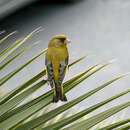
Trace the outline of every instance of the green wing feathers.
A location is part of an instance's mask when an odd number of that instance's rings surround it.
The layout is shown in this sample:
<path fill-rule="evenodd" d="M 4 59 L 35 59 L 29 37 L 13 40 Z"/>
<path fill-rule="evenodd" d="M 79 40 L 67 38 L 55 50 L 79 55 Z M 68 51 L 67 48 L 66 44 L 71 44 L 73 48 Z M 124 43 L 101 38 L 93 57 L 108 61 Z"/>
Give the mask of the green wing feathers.
<path fill-rule="evenodd" d="M 60 61 L 58 64 L 58 66 L 59 67 L 54 66 L 57 65 L 56 63 L 53 63 L 54 61 L 55 60 L 49 61 L 48 62 L 46 58 L 46 72 L 46 73 L 51 87 L 54 88 L 54 93 L 53 102 L 58 102 L 59 100 L 63 101 L 67 101 L 67 99 L 64 93 L 64 89 L 62 83 L 66 73 L 68 70 L 68 56 L 64 61 Z M 55 74 L 55 71 L 58 72 L 58 76 L 57 78 L 57 74 Z"/>

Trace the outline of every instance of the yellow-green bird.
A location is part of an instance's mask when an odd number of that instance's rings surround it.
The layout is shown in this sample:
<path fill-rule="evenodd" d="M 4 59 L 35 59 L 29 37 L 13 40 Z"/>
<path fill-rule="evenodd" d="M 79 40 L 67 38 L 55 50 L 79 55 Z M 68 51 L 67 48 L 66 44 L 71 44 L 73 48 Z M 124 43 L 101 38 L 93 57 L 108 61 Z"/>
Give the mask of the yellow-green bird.
<path fill-rule="evenodd" d="M 63 101 L 67 101 L 67 99 L 64 93 L 64 91 L 62 83 L 65 76 L 66 72 L 68 68 L 68 64 L 69 56 L 67 48 L 67 44 L 71 42 L 71 41 L 67 39 L 67 36 L 63 35 L 57 35 L 53 37 L 50 41 L 48 45 L 48 49 L 46 53 L 45 64 L 46 66 L 46 70 L 47 78 L 49 82 L 51 87 L 55 89 L 54 90 L 53 102 L 58 102 L 59 100 Z"/>

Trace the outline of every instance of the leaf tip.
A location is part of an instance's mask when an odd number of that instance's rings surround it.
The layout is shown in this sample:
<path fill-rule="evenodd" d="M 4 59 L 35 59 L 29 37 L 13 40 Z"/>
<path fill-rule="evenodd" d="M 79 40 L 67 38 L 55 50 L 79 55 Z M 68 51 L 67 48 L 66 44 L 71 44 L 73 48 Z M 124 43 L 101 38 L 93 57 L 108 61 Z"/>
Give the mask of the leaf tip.
<path fill-rule="evenodd" d="M 10 36 L 14 34 L 17 34 L 18 32 L 19 31 L 15 31 L 11 33 L 7 36 Z"/>
<path fill-rule="evenodd" d="M 6 32 L 7 31 L 3 30 L 1 32 L 0 30 L 0 35 Z"/>
<path fill-rule="evenodd" d="M 114 59 L 113 59 L 107 62 L 110 64 L 115 62 L 119 60 L 116 58 Z"/>
<path fill-rule="evenodd" d="M 31 46 L 33 46 L 38 45 L 41 41 L 41 40 L 37 41 Z"/>
<path fill-rule="evenodd" d="M 129 72 L 122 74 L 118 77 L 121 78 L 128 76 L 130 73 L 130 72 Z"/>
<path fill-rule="evenodd" d="M 82 59 L 84 59 L 88 56 L 83 56 Z"/>
<path fill-rule="evenodd" d="M 43 29 L 41 25 L 40 27 L 36 28 L 32 33 L 32 34 L 36 34 L 44 30 L 44 27 Z"/>

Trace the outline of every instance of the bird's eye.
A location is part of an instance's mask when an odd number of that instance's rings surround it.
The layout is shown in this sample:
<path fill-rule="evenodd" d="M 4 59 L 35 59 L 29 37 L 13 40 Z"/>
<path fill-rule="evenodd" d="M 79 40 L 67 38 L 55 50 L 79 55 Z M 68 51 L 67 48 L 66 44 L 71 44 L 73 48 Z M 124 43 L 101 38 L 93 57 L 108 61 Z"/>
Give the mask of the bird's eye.
<path fill-rule="evenodd" d="M 66 39 L 64 38 L 63 38 L 59 38 L 61 42 L 62 40 L 63 44 Z"/>

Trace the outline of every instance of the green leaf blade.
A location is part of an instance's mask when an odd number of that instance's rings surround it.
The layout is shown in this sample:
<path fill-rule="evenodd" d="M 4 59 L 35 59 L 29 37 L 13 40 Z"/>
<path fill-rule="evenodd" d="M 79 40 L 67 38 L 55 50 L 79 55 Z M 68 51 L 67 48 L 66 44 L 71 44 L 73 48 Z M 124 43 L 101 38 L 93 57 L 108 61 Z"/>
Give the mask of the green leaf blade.
<path fill-rule="evenodd" d="M 21 121 L 26 118 L 30 116 L 34 113 L 41 109 L 52 102 L 52 97 L 51 93 L 52 95 L 52 90 L 48 92 L 39 97 L 32 101 L 20 107 L 13 110 L 6 114 L 5 118 L 4 119 L 4 120 L 8 118 L 14 114 L 17 114 L 12 117 L 10 118 L 12 119 L 7 120 L 8 123 L 7 122 L 6 124 L 6 120 L 5 123 L 3 122 L 3 126 L 7 124 L 8 124 L 8 125 L 7 127 L 11 126 L 10 125 L 9 121 L 10 123 L 13 119 L 14 120 L 15 117 L 19 117 L 17 121 L 13 123 L 15 124 L 21 120 Z M 0 118 L 1 121 L 3 121 L 3 119 L 4 118 Z M 27 85 L 23 85 L 22 90 L 25 86 Z M 33 108 L 28 108 L 32 106 L 33 106 Z M 25 113 L 26 113 L 27 110 L 27 113 L 27 114 L 23 115 L 25 114 L 22 114 Z M 45 72 L 44 70 L 41 74 L 44 72 Z M 41 105 L 42 103 L 43 105 L 43 106 Z M 67 85 L 66 88 L 68 87 Z M 76 61 L 75 63 L 77 63 Z M 28 82 L 27 83 L 28 85 Z M 15 91 L 14 92 L 15 94 Z"/>
<path fill-rule="evenodd" d="M 78 129 L 83 129 L 84 130 L 89 129 L 98 123 L 99 123 L 107 118 L 120 111 L 130 106 L 130 102 L 126 102 L 126 103 L 113 107 L 109 109 L 94 116 L 89 118 L 90 119 L 85 120 L 71 126 L 64 129 L 65 130 L 69 130 L 69 129 L 73 130 Z"/>
<path fill-rule="evenodd" d="M 98 130 L 108 130 L 116 128 L 127 123 L 130 123 L 130 118 L 120 121 L 117 122 L 104 127 L 103 127 Z"/>
<path fill-rule="evenodd" d="M 56 130 L 54 129 L 59 129 L 65 126 L 66 125 L 67 125 L 73 122 L 89 113 L 92 112 L 102 106 L 120 97 L 130 92 L 130 90 L 126 90 L 128 91 L 125 91 L 121 93 L 106 100 L 92 106 L 76 114 L 64 119 L 57 122 L 42 129 L 42 130 L 51 129 Z M 108 130 L 106 129 L 101 129 L 104 130 Z"/>
<path fill-rule="evenodd" d="M 11 33 L 6 36 L 2 39 L 0 40 L 0 44 L 10 37 L 12 35 L 18 32 L 16 31 L 15 31 Z M 0 34 L 4 33 L 6 31 L 2 31 Z"/>
<path fill-rule="evenodd" d="M 119 128 L 114 129 L 116 130 L 129 130 L 130 128 L 130 124 L 126 124 L 128 125 L 125 125 Z"/>
<path fill-rule="evenodd" d="M 6 103 L 0 106 L 0 117 L 5 113 L 9 111 L 9 110 L 13 108 L 20 103 L 27 97 L 38 89 L 43 85 L 46 83 L 46 82 L 42 80 L 43 81 L 41 81 L 35 85 L 23 92 L 17 96 L 10 100 Z"/>
<path fill-rule="evenodd" d="M 0 105 L 1 105 L 9 100 L 17 94 L 21 92 L 23 90 L 27 88 L 27 87 L 35 82 L 45 75 L 45 70 L 41 72 L 32 78 L 21 85 L 10 92 L 2 97 L 0 100 Z"/>
<path fill-rule="evenodd" d="M 29 46 L 27 47 L 15 56 L 11 58 L 11 59 L 1 66 L 0 65 L 0 70 L 1 70 L 7 66 L 7 65 L 13 61 L 18 57 L 28 50 L 29 48 L 30 50 L 31 46 Z"/>
<path fill-rule="evenodd" d="M 38 74 L 28 81 L 23 84 L 24 85 L 21 85 L 12 91 L 8 94 L 6 95 L 1 99 L 0 100 L 0 105 L 4 103 L 17 94 L 27 87 L 35 82 L 45 75 L 45 70 L 44 70 Z M 79 59 L 75 61 L 70 64 L 69 63 L 69 67 L 70 67 L 75 64 L 84 59 L 86 57 L 83 57 L 79 58 Z M 72 82 L 73 81 L 78 78 L 78 77 L 77 75 L 76 77 L 75 77 L 72 79 L 68 81 L 68 83 Z M 83 74 L 79 74 L 79 77 L 84 76 L 83 75 L 88 71 L 91 71 L 89 70 L 88 69 L 85 73 L 84 71 L 84 74 L 82 73 Z M 65 86 L 67 86 L 67 81 L 64 85 Z M 94 68 L 93 66 L 92 68 Z"/>
<path fill-rule="evenodd" d="M 116 78 L 110 81 L 108 81 L 108 82 L 93 90 L 92 90 L 89 92 L 73 100 L 68 103 L 64 104 L 64 105 L 57 108 L 49 112 L 48 113 L 41 116 L 35 119 L 28 122 L 23 125 L 18 127 L 18 129 L 19 129 L 27 128 L 25 129 L 30 128 L 32 129 L 36 127 L 42 123 L 44 123 L 49 120 L 53 118 L 57 115 L 61 113 L 75 105 L 87 98 L 89 97 L 100 90 L 107 86 L 113 82 L 119 79 L 119 78 L 123 78 L 121 77 L 125 75 L 121 75 Z"/>
<path fill-rule="evenodd" d="M 1 50 L 0 55 L 4 54 L 6 52 L 12 47 L 20 41 L 20 39 L 17 40 L 11 44 L 6 48 L 2 51 Z"/>
<path fill-rule="evenodd" d="M 35 56 L 30 60 L 24 64 L 13 71 L 9 73 L 9 74 L 5 76 L 1 79 L 0 80 L 0 86 L 1 86 L 7 81 L 11 78 L 16 74 L 22 70 L 22 69 L 32 62 L 37 58 L 43 54 L 48 50 L 46 49 L 42 51 L 37 55 Z"/>
<path fill-rule="evenodd" d="M 32 32 L 25 37 L 21 42 L 14 47 L 4 55 L 0 57 L 0 63 L 1 63 L 9 56 L 14 52 L 22 45 L 28 40 L 35 34 L 40 31 L 41 28 L 38 28 Z M 8 38 L 8 35 L 7 38 L 4 39 L 4 40 Z M 3 43 L 3 38 L 2 41 Z M 10 37 L 10 34 L 9 35 Z M 0 43 L 1 43 L 1 42 L 0 41 Z"/>

